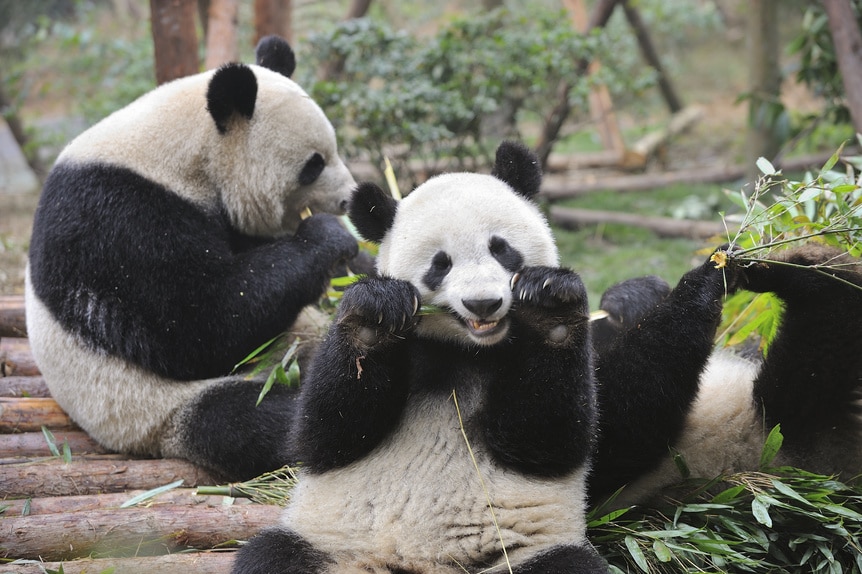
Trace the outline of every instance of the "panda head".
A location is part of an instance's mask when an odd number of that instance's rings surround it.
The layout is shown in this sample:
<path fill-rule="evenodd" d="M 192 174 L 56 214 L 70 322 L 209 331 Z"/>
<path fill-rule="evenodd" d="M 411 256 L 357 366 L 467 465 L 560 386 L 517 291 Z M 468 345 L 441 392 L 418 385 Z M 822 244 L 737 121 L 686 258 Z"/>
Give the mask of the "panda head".
<path fill-rule="evenodd" d="M 424 315 L 416 328 L 419 336 L 468 345 L 492 346 L 506 339 L 510 325 L 508 317 L 513 301 L 511 284 L 514 275 L 526 266 L 558 266 L 558 254 L 550 228 L 532 198 L 539 190 L 541 174 L 537 159 L 528 149 L 517 143 L 505 142 L 498 148 L 493 175 L 466 173 L 444 174 L 428 180 L 399 202 L 373 184 L 363 184 L 354 192 L 349 211 L 351 219 L 359 232 L 367 239 L 379 243 L 377 270 L 381 275 L 409 281 L 419 290 L 423 303 L 439 307 L 446 312 Z"/>
<path fill-rule="evenodd" d="M 272 236 L 295 232 L 304 211 L 344 214 L 355 182 L 339 156 L 334 129 L 322 110 L 299 86 L 289 79 L 295 68 L 294 54 L 287 43 L 276 37 L 266 37 L 259 42 L 256 52 L 257 65 L 229 64 L 217 69 L 207 86 L 206 107 L 211 117 L 216 148 L 209 154 L 214 181 L 219 183 L 222 204 L 236 228 L 251 235 Z"/>

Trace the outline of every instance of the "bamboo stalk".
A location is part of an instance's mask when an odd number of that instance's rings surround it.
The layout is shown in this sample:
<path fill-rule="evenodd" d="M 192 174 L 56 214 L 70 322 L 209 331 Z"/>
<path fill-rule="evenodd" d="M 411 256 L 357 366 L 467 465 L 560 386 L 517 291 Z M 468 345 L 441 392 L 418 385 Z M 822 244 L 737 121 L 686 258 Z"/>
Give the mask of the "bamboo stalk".
<path fill-rule="evenodd" d="M 162 556 L 127 558 L 81 559 L 63 562 L 33 562 L 26 564 L 18 564 L 0 565 L 0 574 L 43 574 L 47 571 L 59 571 L 61 566 L 65 574 L 92 574 L 111 571 L 120 574 L 175 574 L 179 572 L 186 574 L 229 574 L 234 560 L 234 552 L 225 552 L 204 552 L 184 553 Z"/>
<path fill-rule="evenodd" d="M 63 430 L 74 430 L 78 428 L 68 416 L 52 398 L 8 397 L 0 397 L 0 433 L 28 432 L 39 431 L 44 426 L 50 429 Z"/>
<path fill-rule="evenodd" d="M 0 498 L 14 498 L 95 494 L 133 490 L 149 490 L 182 479 L 187 487 L 216 483 L 205 471 L 184 460 L 167 459 L 127 460 L 111 455 L 81 457 L 73 455 L 73 462 L 67 463 L 58 457 L 14 464 L 0 464 Z"/>
<path fill-rule="evenodd" d="M 10 434 L 0 434 L 0 458 L 23 457 L 47 457 L 53 454 L 43 432 L 25 432 Z M 83 431 L 58 431 L 53 433 L 55 444 L 60 451 L 67 442 L 73 456 L 86 453 L 103 454 L 109 452 Z"/>
<path fill-rule="evenodd" d="M 39 397 L 46 398 L 50 396 L 50 393 L 43 377 L 39 376 L 7 376 L 5 377 L 0 377 L 0 397 Z"/>

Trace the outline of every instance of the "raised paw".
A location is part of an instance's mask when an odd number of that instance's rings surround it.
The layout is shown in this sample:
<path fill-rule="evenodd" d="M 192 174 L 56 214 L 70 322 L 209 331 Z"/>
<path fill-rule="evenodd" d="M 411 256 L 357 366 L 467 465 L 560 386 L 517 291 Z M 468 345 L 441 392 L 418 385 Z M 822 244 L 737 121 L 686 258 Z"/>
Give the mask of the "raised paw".
<path fill-rule="evenodd" d="M 377 277 L 367 277 L 350 286 L 344 293 L 339 309 L 337 323 L 354 344 L 360 347 L 369 348 L 384 342 L 400 339 L 416 325 L 419 305 L 419 293 L 411 283 L 401 280 Z"/>
<path fill-rule="evenodd" d="M 302 221 L 296 233 L 297 238 L 302 240 L 313 246 L 319 252 L 320 257 L 327 260 L 320 263 L 330 266 L 335 263 L 353 258 L 358 254 L 358 243 L 353 236 L 335 216 L 329 214 L 321 213 L 312 216 Z"/>
<path fill-rule="evenodd" d="M 580 277 L 572 271 L 560 268 L 544 267 L 527 267 L 512 278 L 513 296 L 516 302 L 515 313 L 525 327 L 536 332 L 551 344 L 561 344 L 570 341 L 575 330 L 586 325 L 588 317 L 588 307 L 586 291 Z"/>

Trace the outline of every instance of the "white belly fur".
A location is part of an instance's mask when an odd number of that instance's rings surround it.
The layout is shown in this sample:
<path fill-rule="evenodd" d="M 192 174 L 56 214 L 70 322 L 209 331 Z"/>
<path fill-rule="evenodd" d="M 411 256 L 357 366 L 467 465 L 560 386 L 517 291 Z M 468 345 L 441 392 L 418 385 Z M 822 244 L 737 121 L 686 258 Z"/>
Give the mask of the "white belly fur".
<path fill-rule="evenodd" d="M 726 352 L 715 352 L 701 377 L 698 395 L 686 419 L 682 438 L 673 448 L 681 454 L 693 477 L 713 479 L 721 474 L 757 470 L 765 437 L 764 422 L 753 401 L 753 381 L 757 373 L 756 364 Z M 627 486 L 612 505 L 618 507 L 645 502 L 666 487 L 679 482 L 682 478 L 672 458 L 669 454 L 656 470 Z"/>
<path fill-rule="evenodd" d="M 409 407 L 404 422 L 389 439 L 367 457 L 347 467 L 318 475 L 303 473 L 283 517 L 283 523 L 317 547 L 330 553 L 339 563 L 334 572 L 365 572 L 386 571 L 386 565 L 430 573 L 460 572 L 472 562 L 486 559 L 501 551 L 500 533 L 511 561 L 560 543 L 582 543 L 585 539 L 585 469 L 580 469 L 563 478 L 544 480 L 530 478 L 494 464 L 473 436 L 471 442 L 485 489 L 462 436 L 453 400 L 436 400 Z M 491 499 L 500 534 L 495 527 L 487 496 Z"/>
<path fill-rule="evenodd" d="M 209 385 L 216 384 L 218 380 L 194 382 L 176 382 L 159 377 L 120 360 L 90 349 L 77 337 L 65 331 L 33 292 L 28 271 L 26 286 L 26 313 L 28 333 L 32 352 L 52 396 L 74 421 L 96 440 L 109 449 L 148 456 L 170 456 L 175 453 L 162 452 L 158 440 L 168 419 L 177 407 L 193 398 Z"/>

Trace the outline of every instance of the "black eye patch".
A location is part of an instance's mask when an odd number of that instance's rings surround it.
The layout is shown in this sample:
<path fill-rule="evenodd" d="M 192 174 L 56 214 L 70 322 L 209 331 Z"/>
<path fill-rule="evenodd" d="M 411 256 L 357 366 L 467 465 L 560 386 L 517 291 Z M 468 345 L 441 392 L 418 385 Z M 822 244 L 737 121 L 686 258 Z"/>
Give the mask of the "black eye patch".
<path fill-rule="evenodd" d="M 303 167 L 299 175 L 299 181 L 300 185 L 307 185 L 313 183 L 321 174 L 325 166 L 325 161 L 321 154 L 315 152 L 307 161 Z"/>
<path fill-rule="evenodd" d="M 511 272 L 515 272 L 519 270 L 523 267 L 523 256 L 504 239 L 498 236 L 493 236 L 489 243 L 489 250 L 493 257 L 507 270 Z"/>
<path fill-rule="evenodd" d="M 431 260 L 431 265 L 424 275 L 423 280 L 424 284 L 432 291 L 437 289 L 440 285 L 452 266 L 451 258 L 443 251 L 438 251 Z"/>

